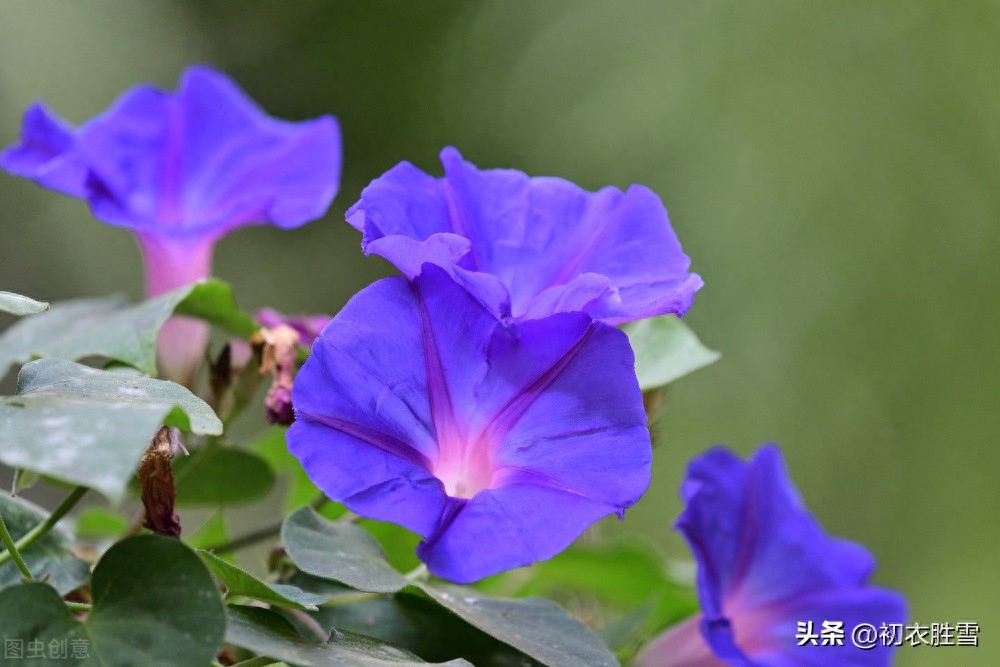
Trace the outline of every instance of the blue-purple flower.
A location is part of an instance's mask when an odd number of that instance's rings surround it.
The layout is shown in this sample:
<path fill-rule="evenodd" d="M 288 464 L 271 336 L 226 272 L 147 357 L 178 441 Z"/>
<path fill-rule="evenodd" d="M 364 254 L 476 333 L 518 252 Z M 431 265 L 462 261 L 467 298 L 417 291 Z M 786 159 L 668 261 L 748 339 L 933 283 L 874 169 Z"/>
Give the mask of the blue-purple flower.
<path fill-rule="evenodd" d="M 153 296 L 209 276 L 214 243 L 229 231 L 245 225 L 268 223 L 284 228 L 293 228 L 323 215 L 338 189 L 341 158 L 338 122 L 330 115 L 304 122 L 288 122 L 270 118 L 225 75 L 202 65 L 186 70 L 175 94 L 144 84 L 127 91 L 106 111 L 75 130 L 37 102 L 24 115 L 21 142 L 0 154 L 0 167 L 54 190 L 87 200 L 94 215 L 107 223 L 128 228 L 135 233 L 145 260 L 147 296 Z M 187 379 L 203 354 L 207 331 L 201 324 L 173 320 L 161 335 L 161 360 L 168 375 Z"/>
<path fill-rule="evenodd" d="M 636 185 L 623 192 L 610 186 L 590 193 L 563 179 L 548 177 L 530 178 L 518 170 L 478 170 L 451 147 L 440 153 L 446 176 L 437 179 L 404 161 L 371 183 L 347 214 L 349 223 L 363 232 L 364 251 L 382 256 L 411 278 L 426 261 L 445 268 L 499 314 L 530 320 L 558 312 L 581 311 L 613 324 L 669 313 L 684 315 L 703 281 L 689 270 L 690 260 L 683 252 L 659 198 L 647 188 Z"/>
<path fill-rule="evenodd" d="M 714 448 L 691 462 L 681 493 L 687 507 L 676 522 L 692 548 L 698 565 L 697 582 L 701 614 L 668 630 L 644 649 L 637 662 L 640 667 L 846 667 L 876 667 L 890 665 L 893 648 L 881 645 L 865 651 L 852 645 L 850 632 L 860 624 L 902 624 L 906 617 L 906 603 L 900 594 L 868 584 L 875 565 L 872 555 L 858 544 L 828 536 L 802 503 L 786 472 L 777 446 L 763 446 L 748 463 L 722 448 Z"/>
<path fill-rule="evenodd" d="M 292 395 L 296 419 L 288 433 L 289 448 L 323 492 L 363 516 L 395 522 L 425 537 L 417 553 L 433 574 L 462 583 L 554 556 L 598 518 L 621 513 L 641 496 L 650 481 L 651 446 L 629 345 L 625 334 L 582 313 L 564 313 L 533 321 L 500 320 L 441 269 L 428 263 L 411 282 L 401 277 L 382 279 L 358 293 L 324 330 L 296 379 Z"/>

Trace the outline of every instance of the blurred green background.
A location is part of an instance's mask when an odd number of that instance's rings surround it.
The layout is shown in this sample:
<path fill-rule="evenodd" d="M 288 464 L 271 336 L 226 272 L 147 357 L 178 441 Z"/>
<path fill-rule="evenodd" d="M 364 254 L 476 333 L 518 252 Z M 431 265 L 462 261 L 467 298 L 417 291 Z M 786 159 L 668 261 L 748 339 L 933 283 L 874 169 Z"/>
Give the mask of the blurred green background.
<path fill-rule="evenodd" d="M 723 360 L 674 386 L 660 433 L 653 487 L 622 524 L 605 525 L 605 535 L 649 539 L 669 555 L 687 558 L 687 549 L 670 527 L 680 507 L 675 495 L 687 459 L 713 443 L 727 443 L 745 454 L 765 439 L 779 441 L 805 500 L 831 532 L 865 543 L 879 558 L 878 582 L 905 591 L 920 622 L 979 621 L 982 647 L 902 649 L 898 665 L 995 665 L 1000 657 L 1000 533 L 1000 355 L 997 348 L 1000 233 L 1000 4 L 973 2 L 753 2 L 690 1 L 289 2 L 76 2 L 0 0 L 0 144 L 16 140 L 22 108 L 39 97 L 76 124 L 105 108 L 121 90 L 144 80 L 172 89 L 184 66 L 205 61 L 230 72 L 271 114 L 293 120 L 334 113 L 344 129 L 345 164 L 341 192 L 326 218 L 291 233 L 261 227 L 239 231 L 217 246 L 215 273 L 233 284 L 243 306 L 335 313 L 354 292 L 390 269 L 359 252 L 359 235 L 343 222 L 343 213 L 367 182 L 404 158 L 438 174 L 437 150 L 452 143 L 480 166 L 511 166 L 536 175 L 560 175 L 588 188 L 643 182 L 663 197 L 685 249 L 707 282 L 687 320 Z M 129 233 L 93 221 L 84 205 L 4 174 L 0 181 L 0 288 L 52 300 L 122 291 L 139 299 L 142 267 Z"/>

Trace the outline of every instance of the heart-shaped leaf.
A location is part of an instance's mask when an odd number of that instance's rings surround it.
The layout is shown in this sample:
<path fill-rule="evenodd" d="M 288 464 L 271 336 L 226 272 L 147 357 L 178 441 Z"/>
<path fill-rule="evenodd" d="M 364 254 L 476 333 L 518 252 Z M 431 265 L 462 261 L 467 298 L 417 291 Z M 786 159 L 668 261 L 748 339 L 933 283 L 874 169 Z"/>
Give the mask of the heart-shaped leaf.
<path fill-rule="evenodd" d="M 228 610 L 227 642 L 260 654 L 305 667 L 405 667 L 429 664 L 409 652 L 377 641 L 365 636 L 349 632 L 333 631 L 329 642 L 323 643 L 310 642 L 297 633 L 287 620 L 273 612 L 259 608 L 231 606 Z M 463 660 L 454 660 L 444 664 L 450 667 L 469 667 L 470 663 Z"/>
<path fill-rule="evenodd" d="M 129 527 L 128 519 L 106 507 L 91 506 L 80 511 L 76 516 L 75 526 L 77 535 L 92 538 L 112 537 L 121 535 L 127 531 Z"/>
<path fill-rule="evenodd" d="M 38 583 L 21 584 L 0 591 L 0 626 L 5 640 L 25 646 L 66 647 L 82 656 L 71 663 L 79 667 L 108 667 L 118 665 L 138 665 L 162 667 L 187 667 L 210 664 L 222 644 L 226 623 L 224 607 L 210 575 L 198 557 L 179 541 L 154 535 L 132 537 L 115 545 L 103 556 L 94 572 L 92 582 L 94 606 L 84 621 L 74 618 L 52 587 Z"/>
<path fill-rule="evenodd" d="M 127 305 L 122 298 L 82 299 L 53 304 L 48 312 L 16 323 L 0 336 L 0 372 L 4 373 L 11 364 L 22 363 L 38 357 L 53 357 L 74 360 L 89 356 L 102 356 L 131 365 L 150 375 L 156 374 L 155 345 L 157 333 L 184 295 L 172 292 L 133 306 Z"/>
<path fill-rule="evenodd" d="M 661 620 L 658 629 L 689 616 L 697 610 L 697 600 L 693 587 L 680 584 L 669 577 L 663 560 L 640 544 L 617 544 L 609 547 L 572 546 L 551 560 L 535 564 L 530 570 L 511 573 L 511 580 L 515 579 L 514 574 L 521 575 L 515 595 L 554 598 L 585 595 L 624 612 L 633 611 L 653 600 L 657 600 L 656 617 Z M 490 583 L 495 586 L 507 586 L 502 575 Z"/>
<path fill-rule="evenodd" d="M 19 316 L 33 315 L 44 311 L 49 308 L 49 304 L 45 302 L 40 302 L 25 296 L 9 292 L 0 291 L 0 311 Z"/>
<path fill-rule="evenodd" d="M 207 551 L 200 551 L 199 554 L 214 574 L 227 588 L 227 597 L 238 596 L 248 597 L 278 606 L 300 609 L 316 610 L 318 605 L 325 601 L 324 596 L 306 592 L 295 586 L 284 584 L 266 584 L 241 568 L 222 559 Z"/>
<path fill-rule="evenodd" d="M 602 640 L 580 621 L 554 602 L 537 598 L 509 599 L 487 597 L 472 589 L 442 584 L 421 584 L 420 589 L 440 604 L 473 626 L 550 667 L 616 667 L 620 664 Z"/>
<path fill-rule="evenodd" d="M 285 519 L 281 532 L 281 540 L 289 556 L 301 570 L 309 574 L 338 581 L 358 590 L 368 592 L 395 592 L 407 585 L 407 580 L 390 566 L 380 545 L 363 529 L 355 525 L 331 522 L 318 515 L 311 507 L 305 507 L 294 512 Z"/>
<path fill-rule="evenodd" d="M 73 538 L 63 527 L 57 526 L 20 552 L 29 570 L 36 579 L 47 578 L 47 583 L 64 595 L 88 582 L 90 575 L 89 565 L 69 553 Z M 0 513 L 12 537 L 16 541 L 47 518 L 47 513 L 42 509 L 24 500 L 12 497 L 6 494 L 0 494 Z M 0 589 L 21 582 L 21 574 L 14 562 L 9 561 L 0 566 Z"/>
<path fill-rule="evenodd" d="M 48 312 L 17 323 L 0 335 L 0 377 L 13 364 L 26 362 L 33 358 L 56 358 L 75 360 L 89 356 L 102 356 L 134 367 L 149 375 L 156 375 L 155 351 L 157 334 L 168 318 L 175 313 L 200 318 L 245 338 L 259 328 L 248 315 L 237 309 L 230 286 L 218 280 L 208 280 L 183 287 L 137 304 L 129 305 L 120 297 L 75 300 L 52 304 Z"/>
<path fill-rule="evenodd" d="M 463 657 L 479 667 L 529 667 L 540 664 L 513 648 L 477 629 L 424 595 L 397 594 L 379 596 L 347 604 L 332 604 L 310 614 L 324 627 L 335 627 L 364 634 L 409 650 L 429 661 L 442 661 Z M 294 582 L 307 586 L 318 586 L 317 590 L 324 591 L 323 581 L 300 574 L 293 578 Z"/>
<path fill-rule="evenodd" d="M 427 596 L 474 627 L 546 665 L 557 667 L 614 667 L 619 663 L 603 642 L 580 621 L 551 601 L 532 598 L 510 600 L 487 597 L 475 589 L 439 584 L 412 584 L 389 565 L 380 546 L 366 531 L 355 525 L 330 522 L 308 507 L 297 511 L 287 517 L 282 528 L 281 539 L 289 556 L 302 571 L 311 575 L 334 580 L 361 591 L 386 593 L 401 592 Z"/>
<path fill-rule="evenodd" d="M 173 383 L 129 374 L 98 370 L 59 359 L 43 359 L 24 365 L 19 376 L 17 395 L 0 399 L 0 461 L 10 466 L 35 471 L 66 481 L 96 489 L 113 501 L 119 500 L 159 425 L 164 422 L 201 434 L 220 434 L 223 426 L 210 407 L 182 386 Z"/>
<path fill-rule="evenodd" d="M 678 318 L 671 314 L 627 323 L 622 328 L 628 336 L 635 355 L 635 366 L 640 388 L 645 391 L 666 385 L 694 371 L 711 364 L 720 358 L 720 354 L 704 346 L 691 329 Z"/>

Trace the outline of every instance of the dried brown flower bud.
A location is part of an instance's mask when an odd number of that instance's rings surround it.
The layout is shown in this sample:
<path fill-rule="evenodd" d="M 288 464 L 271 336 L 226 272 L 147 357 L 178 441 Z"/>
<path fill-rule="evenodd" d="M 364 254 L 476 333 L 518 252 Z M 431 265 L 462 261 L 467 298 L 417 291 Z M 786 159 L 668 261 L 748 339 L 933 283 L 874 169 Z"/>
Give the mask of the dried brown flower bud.
<path fill-rule="evenodd" d="M 296 369 L 296 359 L 301 336 L 293 327 L 282 324 L 270 329 L 262 329 L 251 339 L 251 343 L 262 347 L 260 374 L 273 373 L 272 383 L 265 398 L 265 417 L 269 423 L 286 425 L 291 424 L 294 418 L 291 397 L 291 392 Z"/>
<path fill-rule="evenodd" d="M 179 438 L 179 431 L 175 428 L 163 426 L 159 430 L 141 459 L 138 472 L 141 490 L 141 497 L 145 510 L 144 526 L 156 533 L 178 538 L 181 532 L 179 517 L 175 512 L 176 489 L 170 463 L 173 456 L 179 451 L 186 451 Z"/>

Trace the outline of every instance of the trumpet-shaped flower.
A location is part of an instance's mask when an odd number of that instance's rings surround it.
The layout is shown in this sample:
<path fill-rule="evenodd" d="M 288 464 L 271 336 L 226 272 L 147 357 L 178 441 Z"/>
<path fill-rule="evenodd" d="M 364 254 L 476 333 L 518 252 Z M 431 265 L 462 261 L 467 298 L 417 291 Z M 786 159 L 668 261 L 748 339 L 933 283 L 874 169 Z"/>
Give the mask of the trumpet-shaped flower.
<path fill-rule="evenodd" d="M 328 116 L 304 122 L 288 122 L 270 118 L 225 75 L 202 65 L 185 71 L 176 94 L 143 84 L 124 93 L 109 109 L 75 130 L 38 103 L 24 114 L 21 142 L 0 154 L 0 167 L 60 192 L 87 200 L 94 215 L 107 223 L 128 228 L 136 234 L 145 262 L 147 296 L 153 296 L 209 276 L 214 243 L 229 231 L 242 226 L 266 223 L 292 229 L 324 214 L 338 188 L 341 157 L 339 129 L 335 119 Z M 187 379 L 203 354 L 207 331 L 201 324 L 172 320 L 161 334 L 160 353 L 167 375 Z"/>
<path fill-rule="evenodd" d="M 877 645 L 867 650 L 852 645 L 851 630 L 860 625 L 904 624 L 907 605 L 900 594 L 868 584 L 875 565 L 872 555 L 858 544 L 828 536 L 805 508 L 786 473 L 777 446 L 763 446 L 748 463 L 722 448 L 715 448 L 692 461 L 680 493 L 687 506 L 676 523 L 693 550 L 698 566 L 697 581 L 701 614 L 665 632 L 644 649 L 637 662 L 640 667 L 839 667 L 874 667 L 890 665 L 893 647 Z"/>
<path fill-rule="evenodd" d="M 564 313 L 533 321 L 500 320 L 441 269 L 428 263 L 412 282 L 399 277 L 380 280 L 357 294 L 324 330 L 293 384 L 294 423 L 287 434 L 289 447 L 310 477 L 328 496 L 364 516 L 395 522 L 425 537 L 417 553 L 435 575 L 463 583 L 556 555 L 597 519 L 629 508 L 649 486 L 651 447 L 629 342 L 623 333 L 582 313 Z"/>
<path fill-rule="evenodd" d="M 581 311 L 613 324 L 669 313 L 684 315 L 703 281 L 688 271 L 690 260 L 683 252 L 659 197 L 643 186 L 631 186 L 625 193 L 611 186 L 591 193 L 557 177 L 531 177 L 514 170 L 479 170 L 451 147 L 441 152 L 445 177 L 435 178 L 404 161 L 371 183 L 347 214 L 348 223 L 362 231 L 364 252 L 381 255 L 411 278 L 425 261 L 448 269 L 497 312 L 531 320 L 557 312 Z"/>

